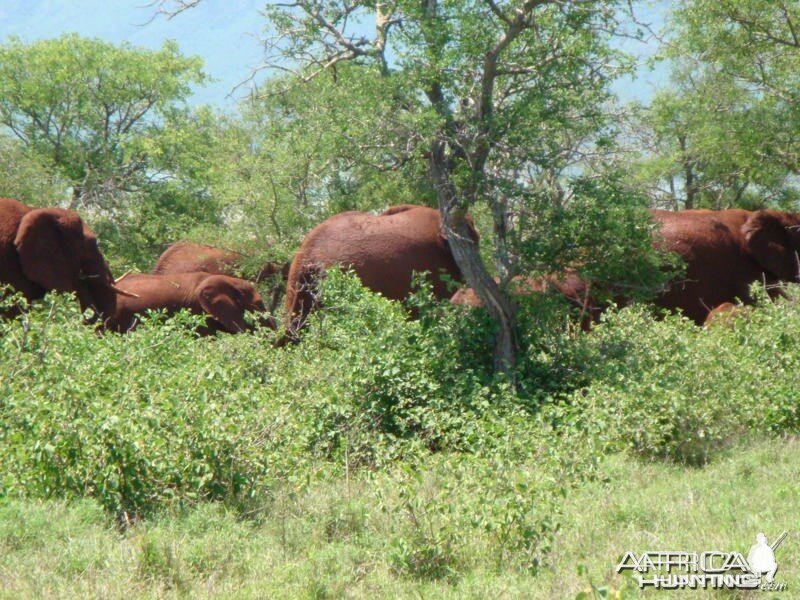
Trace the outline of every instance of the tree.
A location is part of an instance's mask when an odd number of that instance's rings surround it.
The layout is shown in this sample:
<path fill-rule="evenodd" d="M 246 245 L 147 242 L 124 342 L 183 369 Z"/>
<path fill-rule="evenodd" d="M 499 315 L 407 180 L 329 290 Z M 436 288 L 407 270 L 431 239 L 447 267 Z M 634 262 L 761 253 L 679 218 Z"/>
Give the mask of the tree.
<path fill-rule="evenodd" d="M 660 92 L 644 115 L 649 158 L 643 163 L 643 178 L 650 181 L 657 202 L 676 207 L 726 208 L 736 206 L 751 208 L 772 204 L 787 206 L 795 204 L 800 194 L 795 177 L 800 167 L 800 145 L 793 133 L 800 125 L 800 39 L 796 36 L 800 25 L 800 5 L 779 0 L 692 0 L 684 2 L 672 14 L 667 27 L 671 34 L 663 56 L 671 61 L 672 72 L 670 86 Z"/>
<path fill-rule="evenodd" d="M 0 197 L 4 197 L 16 199 L 30 205 L 39 206 L 58 204 L 58 200 L 64 197 L 64 192 L 67 186 L 63 179 L 50 168 L 45 167 L 32 152 L 27 149 L 16 139 L 0 134 Z"/>
<path fill-rule="evenodd" d="M 140 49 L 124 44 L 117 46 L 95 39 L 85 39 L 73 34 L 27 44 L 14 37 L 0 47 L 0 123 L 14 136 L 58 171 L 72 186 L 72 208 L 94 206 L 105 209 L 116 193 L 135 190 L 151 181 L 161 167 L 139 142 L 158 131 L 163 120 L 174 113 L 191 92 L 191 85 L 204 82 L 200 59 L 181 57 L 175 42 L 168 42 L 158 51 Z"/>
<path fill-rule="evenodd" d="M 564 199 L 559 179 L 591 144 L 591 136 L 607 125 L 601 106 L 608 97 L 607 84 L 614 76 L 618 57 L 607 45 L 616 18 L 613 2 L 538 0 L 498 2 L 491 0 L 396 0 L 387 2 L 340 0 L 324 2 L 304 0 L 265 8 L 273 36 L 267 41 L 266 67 L 292 74 L 289 85 L 302 85 L 325 73 L 334 76 L 345 63 L 359 65 L 373 80 L 373 92 L 392 99 L 398 110 L 375 116 L 374 132 L 408 131 L 412 150 L 426 160 L 425 178 L 436 199 L 452 252 L 469 285 L 475 289 L 497 326 L 494 354 L 495 369 L 508 372 L 515 363 L 515 307 L 488 271 L 468 233 L 467 210 L 484 204 L 492 215 L 496 267 L 504 282 L 514 274 L 514 256 L 508 233 L 515 225 L 512 208 L 546 188 L 556 203 Z M 160 1 L 161 10 L 181 12 L 187 3 Z M 541 185 L 547 176 L 552 177 L 549 186 Z"/>
<path fill-rule="evenodd" d="M 225 117 L 214 158 L 220 177 L 213 194 L 230 209 L 230 225 L 240 239 L 245 232 L 259 239 L 268 238 L 287 249 L 295 248 L 313 226 L 331 215 L 348 210 L 382 209 L 391 204 L 416 203 L 434 198 L 418 173 L 424 169 L 424 159 L 409 142 L 412 132 L 406 128 L 376 130 L 383 123 L 376 115 L 391 114 L 402 109 L 397 104 L 398 95 L 385 93 L 385 82 L 374 78 L 372 71 L 355 65 L 340 65 L 335 77 L 321 76 L 299 87 L 291 78 L 277 77 L 263 85 L 258 94 L 240 104 L 240 115 Z"/>
<path fill-rule="evenodd" d="M 148 169 L 125 190 L 104 191 L 112 197 L 102 196 L 101 211 L 93 211 L 93 227 L 118 262 L 116 266 L 123 270 L 132 268 L 149 269 L 169 243 L 194 236 L 201 241 L 211 241 L 209 232 L 228 231 L 227 225 L 233 218 L 216 192 L 224 170 L 217 161 L 220 144 L 228 129 L 227 120 L 209 108 L 201 107 L 193 110 L 175 111 L 158 127 L 151 128 L 146 135 L 130 140 L 130 151 L 147 158 Z"/>

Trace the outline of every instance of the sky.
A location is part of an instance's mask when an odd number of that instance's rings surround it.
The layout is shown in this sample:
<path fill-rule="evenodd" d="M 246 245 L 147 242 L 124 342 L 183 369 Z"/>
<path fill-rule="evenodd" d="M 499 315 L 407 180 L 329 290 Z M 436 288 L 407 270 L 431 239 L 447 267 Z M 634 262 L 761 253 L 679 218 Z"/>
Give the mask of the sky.
<path fill-rule="evenodd" d="M 624 101 L 638 101 L 646 104 L 652 97 L 657 88 L 662 87 L 667 83 L 668 73 L 668 65 L 662 62 L 657 64 L 653 67 L 647 64 L 649 59 L 653 58 L 659 46 L 652 34 L 645 31 L 645 37 L 643 41 L 632 39 L 619 39 L 619 45 L 621 49 L 637 57 L 641 65 L 632 76 L 621 78 L 612 87 L 613 91 Z M 664 21 L 671 4 L 671 0 L 634 0 L 635 14 L 639 23 L 645 24 L 655 33 L 659 33 L 664 26 Z"/>
<path fill-rule="evenodd" d="M 216 80 L 196 89 L 191 101 L 197 104 L 210 104 L 220 108 L 233 109 L 237 101 L 246 95 L 248 88 L 246 84 L 234 91 L 236 86 L 245 82 L 260 63 L 263 55 L 258 39 L 264 26 L 264 19 L 259 12 L 267 0 L 203 0 L 197 7 L 186 11 L 170 21 L 163 17 L 153 18 L 156 12 L 150 0 L 0 0 L 0 44 L 11 34 L 28 42 L 74 32 L 86 37 L 96 37 L 115 43 L 126 41 L 134 45 L 149 48 L 159 48 L 166 39 L 176 39 L 183 55 L 199 55 L 205 61 L 205 72 Z M 664 67 L 653 72 L 643 67 L 635 78 L 619 81 L 613 88 L 625 100 L 647 101 L 658 84 L 665 76 Z M 652 6 L 642 9 L 638 17 L 660 26 L 668 0 L 655 0 Z M 645 58 L 652 54 L 654 46 L 631 41 L 624 43 L 624 48 Z"/>

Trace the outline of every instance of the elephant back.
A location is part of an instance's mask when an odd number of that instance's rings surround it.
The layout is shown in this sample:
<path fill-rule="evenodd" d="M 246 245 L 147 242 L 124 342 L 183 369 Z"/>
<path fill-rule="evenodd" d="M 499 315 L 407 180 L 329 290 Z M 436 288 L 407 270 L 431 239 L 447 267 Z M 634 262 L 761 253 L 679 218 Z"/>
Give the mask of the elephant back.
<path fill-rule="evenodd" d="M 352 268 L 366 287 L 391 299 L 402 300 L 410 293 L 413 272 L 431 272 L 435 295 L 440 298 L 449 298 L 450 292 L 439 275 L 442 270 L 455 281 L 463 280 L 442 231 L 439 211 L 427 207 L 403 205 L 401 211 L 387 211 L 379 216 L 366 213 L 346 213 L 332 217 L 318 226 L 308 234 L 295 257 L 296 275 L 308 270 L 316 271 L 337 265 L 346 268 Z"/>
<path fill-rule="evenodd" d="M 378 215 L 353 211 L 336 215 L 315 227 L 304 239 L 293 261 L 289 272 L 285 307 L 290 328 L 295 330 L 301 327 L 306 315 L 316 304 L 315 284 L 326 269 L 336 266 L 353 269 L 364 286 L 393 300 L 404 300 L 411 291 L 413 273 L 430 273 L 434 295 L 443 300 L 453 295 L 441 273 L 458 282 L 464 281 L 443 234 L 439 210 L 406 204 L 390 208 Z"/>
<path fill-rule="evenodd" d="M 176 242 L 168 247 L 166 251 L 160 256 L 151 273 L 163 275 L 201 271 L 214 274 L 235 275 L 237 270 L 237 263 L 242 256 L 235 252 L 207 245 L 187 242 Z"/>

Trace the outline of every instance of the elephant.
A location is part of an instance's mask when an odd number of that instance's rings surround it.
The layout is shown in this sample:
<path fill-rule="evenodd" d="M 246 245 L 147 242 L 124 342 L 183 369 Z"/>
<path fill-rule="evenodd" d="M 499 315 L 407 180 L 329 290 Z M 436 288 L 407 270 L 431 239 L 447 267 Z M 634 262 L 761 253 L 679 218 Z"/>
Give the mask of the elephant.
<path fill-rule="evenodd" d="M 0 285 L 7 284 L 24 295 L 28 301 L 40 299 L 47 291 L 75 292 L 82 310 L 92 309 L 95 319 L 114 315 L 118 295 L 110 269 L 98 247 L 96 236 L 75 211 L 58 208 L 34 208 L 12 199 L 0 198 Z M 8 311 L 8 317 L 17 311 Z"/>
<path fill-rule="evenodd" d="M 580 324 L 582 330 L 589 331 L 594 323 L 598 322 L 601 314 L 605 310 L 606 305 L 597 301 L 591 294 L 591 284 L 581 277 L 574 271 L 569 270 L 561 274 L 553 274 L 537 278 L 519 276 L 513 277 L 509 285 L 509 290 L 513 295 L 526 296 L 536 293 L 544 293 L 553 292 L 561 295 L 572 305 L 580 310 Z M 483 303 L 472 288 L 460 288 L 450 299 L 451 304 L 475 307 L 482 307 Z M 499 277 L 494 280 L 499 283 Z"/>
<path fill-rule="evenodd" d="M 685 276 L 671 283 L 666 291 L 655 299 L 655 305 L 672 310 L 678 309 L 700 326 L 704 323 L 711 309 L 723 303 L 739 300 L 746 304 L 752 303 L 748 287 L 754 282 L 764 282 L 770 294 L 775 295 L 779 282 L 800 282 L 800 214 L 769 210 L 749 211 L 740 209 L 719 210 L 687 210 L 676 212 L 652 209 L 653 218 L 660 227 L 655 246 L 678 254 L 686 263 Z"/>
<path fill-rule="evenodd" d="M 307 316 L 317 305 L 316 283 L 326 269 L 336 266 L 352 268 L 364 286 L 390 299 L 401 300 L 406 299 L 411 291 L 413 272 L 430 272 L 433 294 L 440 299 L 449 298 L 451 294 L 442 272 L 456 282 L 463 282 L 463 277 L 454 259 L 443 231 L 439 211 L 425 206 L 404 204 L 391 207 L 377 215 L 354 211 L 337 214 L 318 225 L 306 236 L 292 262 L 288 277 L 285 307 L 288 337 L 292 340 L 305 323 Z M 472 239 L 477 243 L 479 238 L 471 219 L 467 214 Z"/>
<path fill-rule="evenodd" d="M 724 302 L 713 309 L 709 312 L 704 322 L 704 327 L 715 327 L 723 325 L 730 326 L 735 318 L 744 314 L 746 309 L 742 306 L 736 305 L 730 302 Z"/>
<path fill-rule="evenodd" d="M 241 262 L 245 256 L 235 251 L 202 244 L 181 241 L 171 244 L 159 258 L 151 273 L 163 275 L 201 271 L 208 273 L 242 277 Z M 285 283 L 289 274 L 290 263 L 267 262 L 255 276 L 254 281 L 259 283 L 275 277 L 275 281 L 270 293 L 271 298 L 269 311 L 274 312 L 285 289 Z M 279 280 L 275 275 L 281 275 Z"/>
<path fill-rule="evenodd" d="M 800 282 L 800 214 L 769 210 L 750 211 L 739 209 L 720 210 L 687 210 L 675 212 L 653 209 L 651 215 L 658 228 L 653 242 L 656 248 L 678 254 L 686 264 L 685 276 L 672 282 L 653 299 L 654 305 L 671 310 L 679 310 L 698 325 L 706 323 L 714 307 L 717 314 L 729 311 L 737 299 L 746 304 L 753 302 L 748 289 L 753 282 L 763 281 L 771 294 L 775 295 L 778 282 Z M 525 289 L 519 289 L 520 293 L 538 292 L 548 288 L 556 290 L 587 314 L 581 322 L 584 329 L 599 318 L 606 306 L 593 300 L 589 294 L 590 284 L 571 270 L 562 275 L 553 275 L 537 280 L 522 278 Z M 481 306 L 480 301 L 471 289 L 456 292 L 451 301 L 458 304 Z M 625 306 L 630 300 L 619 293 L 611 285 L 615 304 Z"/>
<path fill-rule="evenodd" d="M 264 313 L 266 308 L 260 295 L 251 282 L 233 277 L 203 272 L 191 272 L 171 275 L 137 274 L 126 275 L 118 281 L 118 286 L 127 292 L 128 296 L 118 298 L 115 315 L 105 321 L 105 329 L 121 333 L 132 330 L 138 323 L 137 316 L 149 309 L 166 309 L 168 315 L 185 308 L 198 315 L 207 315 L 206 324 L 197 331 L 203 336 L 221 331 L 231 333 L 243 332 L 253 329 L 244 320 L 245 311 Z M 262 323 L 270 325 L 268 321 L 262 319 Z"/>

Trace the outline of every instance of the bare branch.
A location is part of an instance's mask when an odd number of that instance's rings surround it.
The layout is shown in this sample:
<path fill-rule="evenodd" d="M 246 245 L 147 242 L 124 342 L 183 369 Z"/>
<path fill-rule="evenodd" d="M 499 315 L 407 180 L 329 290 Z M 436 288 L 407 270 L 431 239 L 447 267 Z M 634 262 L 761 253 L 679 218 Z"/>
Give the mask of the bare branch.
<path fill-rule="evenodd" d="M 199 5 L 204 0 L 155 0 L 143 6 L 157 9 L 150 18 L 143 25 L 147 25 L 151 23 L 157 18 L 161 16 L 169 20 L 173 19 L 180 14 Z"/>

